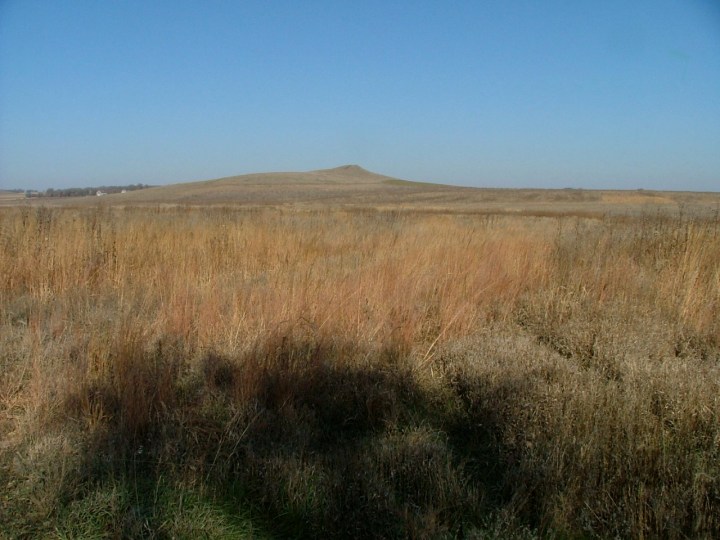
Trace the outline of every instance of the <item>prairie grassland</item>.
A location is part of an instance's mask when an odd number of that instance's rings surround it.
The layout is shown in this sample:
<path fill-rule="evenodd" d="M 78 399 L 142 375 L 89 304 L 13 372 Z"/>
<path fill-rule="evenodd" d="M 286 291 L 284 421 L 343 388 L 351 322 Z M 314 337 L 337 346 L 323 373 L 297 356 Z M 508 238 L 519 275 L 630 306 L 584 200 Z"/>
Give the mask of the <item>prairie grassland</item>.
<path fill-rule="evenodd" d="M 720 530 L 720 226 L 718 219 L 657 216 L 593 218 L 431 214 L 417 212 L 214 208 L 17 208 L 0 208 L 0 531 L 8 537 L 413 537 L 718 537 Z"/>

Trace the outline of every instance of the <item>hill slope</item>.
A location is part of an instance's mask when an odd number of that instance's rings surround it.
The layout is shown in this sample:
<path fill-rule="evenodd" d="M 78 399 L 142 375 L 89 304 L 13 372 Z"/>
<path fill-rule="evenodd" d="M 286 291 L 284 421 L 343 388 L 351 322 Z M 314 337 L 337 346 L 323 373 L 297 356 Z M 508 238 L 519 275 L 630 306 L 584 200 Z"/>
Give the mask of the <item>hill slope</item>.
<path fill-rule="evenodd" d="M 663 192 L 630 190 L 614 191 L 571 189 L 514 189 L 461 187 L 403 180 L 371 172 L 357 165 L 346 165 L 341 167 L 303 172 L 277 172 L 249 174 L 188 183 L 181 183 L 98 197 L 64 198 L 41 198 L 23 202 L 27 204 L 74 206 L 97 205 L 205 205 L 274 206 L 301 208 L 349 208 L 408 209 L 430 211 L 503 214 L 508 213 L 522 213 L 534 215 L 578 215 L 679 213 L 714 216 L 720 207 L 720 193 Z M 4 204 L 17 204 L 18 201 L 8 201 Z"/>
<path fill-rule="evenodd" d="M 220 203 L 237 204 L 300 204 L 325 203 L 346 204 L 391 201 L 413 194 L 430 191 L 462 190 L 463 188 L 425 184 L 400 180 L 368 171 L 356 165 L 347 165 L 341 167 L 304 172 L 278 172 L 241 175 L 205 181 L 168 185 L 130 193 L 105 197 L 108 202 L 125 203 L 216 204 Z"/>

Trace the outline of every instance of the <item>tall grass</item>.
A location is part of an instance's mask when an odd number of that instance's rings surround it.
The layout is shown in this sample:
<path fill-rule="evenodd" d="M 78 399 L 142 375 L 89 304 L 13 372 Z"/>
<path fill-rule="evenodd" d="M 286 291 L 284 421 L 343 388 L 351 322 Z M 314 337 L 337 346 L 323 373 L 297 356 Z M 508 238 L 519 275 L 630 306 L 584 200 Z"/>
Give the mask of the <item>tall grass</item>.
<path fill-rule="evenodd" d="M 274 209 L 195 208 L 55 209 L 25 207 L 0 210 L 0 483 L 0 528 L 10 536 L 53 534 L 58 536 L 195 537 L 203 529 L 212 537 L 299 536 L 454 537 L 471 536 L 717 536 L 720 532 L 720 224 L 717 220 L 682 217 L 599 218 L 424 214 L 394 211 L 293 211 Z"/>

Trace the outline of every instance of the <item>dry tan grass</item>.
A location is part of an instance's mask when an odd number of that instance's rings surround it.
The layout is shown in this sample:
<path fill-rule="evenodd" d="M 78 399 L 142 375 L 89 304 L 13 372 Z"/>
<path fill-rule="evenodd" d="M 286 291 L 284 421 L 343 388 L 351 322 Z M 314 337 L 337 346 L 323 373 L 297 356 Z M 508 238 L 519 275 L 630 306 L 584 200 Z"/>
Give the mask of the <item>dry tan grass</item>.
<path fill-rule="evenodd" d="M 0 191 L 0 203 L 16 203 L 26 198 L 24 193 L 20 193 L 5 191 Z"/>
<path fill-rule="evenodd" d="M 233 503 L 254 507 L 273 533 L 306 536 L 328 535 L 443 536 L 500 529 L 500 536 L 534 529 L 539 534 L 649 536 L 712 536 L 720 532 L 720 319 L 720 223 L 715 219 L 661 216 L 585 218 L 338 209 L 98 207 L 74 209 L 22 207 L 0 209 L 0 359 L 4 376 L 0 384 L 1 475 L 6 494 L 0 502 L 0 520 L 11 534 L 62 521 L 68 500 L 79 505 L 92 487 L 126 478 L 152 493 L 168 477 L 227 498 L 229 478 L 245 486 Z M 139 496 L 114 511 L 114 532 L 131 536 L 145 527 L 169 534 L 164 519 L 144 522 L 132 512 L 157 503 Z M 139 466 L 147 480 L 134 479 Z"/>
<path fill-rule="evenodd" d="M 641 192 L 610 192 L 602 194 L 601 199 L 604 202 L 631 205 L 635 204 L 644 205 L 655 205 L 674 204 L 675 202 L 671 196 L 662 196 L 657 194 L 653 194 Z"/>
<path fill-rule="evenodd" d="M 256 208 L 275 206 L 305 210 L 348 209 L 380 209 L 448 213 L 497 214 L 544 216 L 575 215 L 589 217 L 602 217 L 606 215 L 630 215 L 635 217 L 645 214 L 677 215 L 710 217 L 720 212 L 720 193 L 663 192 L 649 191 L 611 191 L 572 189 L 523 189 L 473 188 L 400 180 L 367 171 L 355 165 L 317 171 L 251 174 L 208 181 L 175 184 L 102 197 L 28 199 L 27 204 L 45 206 L 94 206 L 98 204 L 109 206 L 173 206 L 182 205 L 205 206 L 229 205 Z"/>

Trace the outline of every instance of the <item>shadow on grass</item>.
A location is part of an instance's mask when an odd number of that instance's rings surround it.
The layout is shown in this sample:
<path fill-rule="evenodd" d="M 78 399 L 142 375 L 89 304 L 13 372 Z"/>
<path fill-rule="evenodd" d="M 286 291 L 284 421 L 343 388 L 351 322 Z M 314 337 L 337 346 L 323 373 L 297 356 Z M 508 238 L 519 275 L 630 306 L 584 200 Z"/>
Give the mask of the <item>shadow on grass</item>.
<path fill-rule="evenodd" d="M 352 344 L 280 337 L 237 359 L 211 353 L 192 358 L 179 343 L 158 345 L 152 351 L 138 343 L 118 347 L 104 376 L 79 383 L 66 397 L 55 428 L 69 434 L 72 426 L 84 426 L 73 433 L 73 445 L 79 449 L 78 465 L 67 475 L 50 517 L 26 519 L 10 530 L 56 531 L 62 537 L 165 538 L 349 537 L 356 538 L 457 538 L 499 535 L 512 537 L 517 520 L 506 522 L 497 533 L 497 518 L 516 494 L 511 483 L 518 481 L 513 450 L 503 443 L 505 394 L 522 391 L 522 380 L 502 388 L 481 379 L 448 373 L 431 380 L 420 377 L 405 363 L 399 347 L 367 352 Z M 531 526 L 532 516 L 521 516 Z"/>
<path fill-rule="evenodd" d="M 120 346 L 100 375 L 83 380 L 67 393 L 47 442 L 29 448 L 26 471 L 45 470 L 52 475 L 37 474 L 36 493 L 57 481 L 54 509 L 47 496 L 43 505 L 52 512 L 18 521 L 14 531 L 60 530 L 66 537 L 171 538 L 270 538 L 426 538 L 531 537 L 541 535 L 622 535 L 622 531 L 639 530 L 651 533 L 662 528 L 633 522 L 633 505 L 646 504 L 632 497 L 634 483 L 639 477 L 649 489 L 672 489 L 679 494 L 689 488 L 671 475 L 686 462 L 679 448 L 672 471 L 663 468 L 663 460 L 635 462 L 636 445 L 577 445 L 546 420 L 559 417 L 552 411 L 581 406 L 560 394 L 547 394 L 547 371 L 483 369 L 478 354 L 439 361 L 434 376 L 414 370 L 401 346 L 370 350 L 357 344 L 288 335 L 271 339 L 241 357 L 229 357 L 214 353 L 193 356 L 176 343 L 148 348 L 130 343 Z M 678 531 L 692 532 L 696 515 L 708 520 L 703 529 L 714 530 L 713 484 L 707 483 L 699 511 L 689 503 L 682 506 L 668 496 L 659 519 L 671 512 Z M 45 466 L 54 459 L 53 447 L 74 457 L 61 466 Z M 580 384 L 607 385 L 608 397 L 617 383 L 598 376 Z M 600 425 L 614 433 L 620 419 L 598 419 L 589 427 Z M 581 442 L 591 440 L 593 432 L 574 431 Z M 608 506 L 614 500 L 624 500 L 624 507 Z M 688 464 L 682 477 L 692 477 Z M 563 462 L 548 459 L 561 454 Z"/>
<path fill-rule="evenodd" d="M 66 412 L 80 421 L 93 410 L 102 423 L 86 446 L 82 494 L 93 490 L 89 486 L 120 482 L 130 490 L 113 521 L 116 534 L 126 537 L 178 536 L 167 527 L 172 505 L 188 489 L 221 511 L 246 515 L 255 528 L 250 536 L 273 535 L 298 538 L 325 537 L 461 537 L 483 528 L 489 515 L 507 501 L 503 490 L 512 461 L 504 455 L 499 417 L 493 413 L 490 400 L 479 400 L 477 382 L 448 379 L 447 384 L 423 384 L 392 350 L 379 351 L 373 361 L 355 361 L 369 356 L 355 344 L 326 344 L 284 337 L 240 359 L 208 354 L 190 366 L 176 360 L 183 352 L 176 348 L 159 348 L 152 354 L 135 349 L 123 352 L 115 361 L 127 364 L 101 384 L 85 385 L 67 399 Z M 180 495 L 160 497 L 175 485 Z"/>

